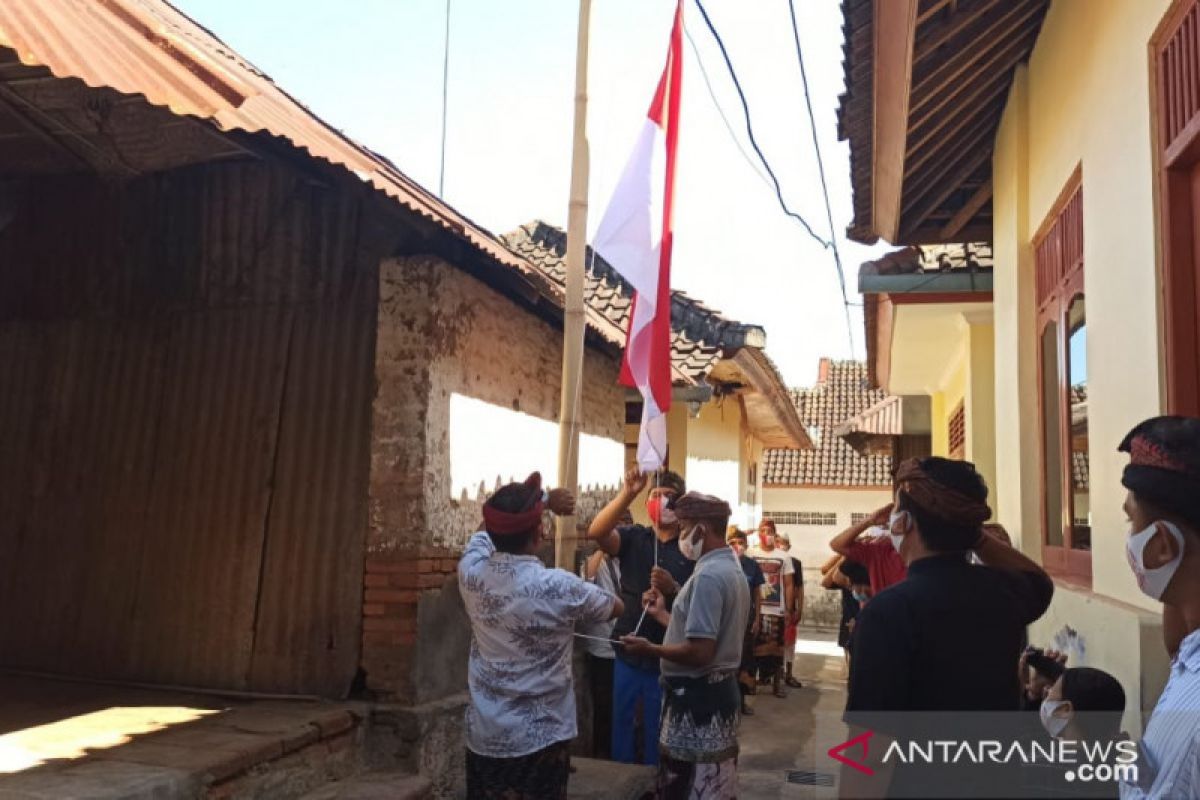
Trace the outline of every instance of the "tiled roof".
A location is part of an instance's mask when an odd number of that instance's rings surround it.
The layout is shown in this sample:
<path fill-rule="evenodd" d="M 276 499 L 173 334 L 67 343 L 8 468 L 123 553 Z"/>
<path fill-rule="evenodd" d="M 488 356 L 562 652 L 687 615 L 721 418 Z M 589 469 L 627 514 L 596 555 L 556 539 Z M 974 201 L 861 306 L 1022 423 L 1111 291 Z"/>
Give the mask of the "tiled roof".
<path fill-rule="evenodd" d="M 860 267 L 860 275 L 884 275 L 963 270 L 991 270 L 993 265 L 992 244 L 984 243 L 963 243 L 910 246 L 894 250 L 875 260 L 864 262 Z"/>
<path fill-rule="evenodd" d="M 814 440 L 815 450 L 768 450 L 765 454 L 765 483 L 776 485 L 809 485 L 857 487 L 890 485 L 890 456 L 861 456 L 841 437 L 834 433 L 834 428 L 884 400 L 887 395 L 883 390 L 869 388 L 865 363 L 856 361 L 825 361 L 823 367 L 824 379 L 811 388 L 792 391 L 802 423 L 808 428 Z"/>
<path fill-rule="evenodd" d="M 765 345 L 765 333 L 762 328 L 733 321 L 680 291 L 672 291 L 672 358 L 677 383 L 700 383 L 722 357 L 723 351 L 749 346 L 761 348 Z M 558 285 L 565 285 L 566 234 L 560 228 L 536 220 L 500 237 L 504 243 Z M 588 269 L 585 288 L 585 297 L 589 305 L 622 329 L 628 329 L 633 288 L 589 247 L 586 252 Z"/>

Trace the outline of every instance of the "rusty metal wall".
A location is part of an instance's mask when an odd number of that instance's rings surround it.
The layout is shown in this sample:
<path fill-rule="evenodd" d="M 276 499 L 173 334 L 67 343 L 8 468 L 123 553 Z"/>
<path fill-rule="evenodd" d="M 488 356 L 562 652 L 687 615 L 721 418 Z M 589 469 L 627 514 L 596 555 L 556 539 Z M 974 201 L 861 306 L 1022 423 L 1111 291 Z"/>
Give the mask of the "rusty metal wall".
<path fill-rule="evenodd" d="M 77 178 L 43 180 L 21 186 L 17 215 L 0 235 L 0 552 L 0 665 L 188 685 L 344 695 L 358 661 L 378 263 L 381 253 L 367 240 L 361 203 L 277 166 L 241 164 L 193 168 L 118 185 Z"/>

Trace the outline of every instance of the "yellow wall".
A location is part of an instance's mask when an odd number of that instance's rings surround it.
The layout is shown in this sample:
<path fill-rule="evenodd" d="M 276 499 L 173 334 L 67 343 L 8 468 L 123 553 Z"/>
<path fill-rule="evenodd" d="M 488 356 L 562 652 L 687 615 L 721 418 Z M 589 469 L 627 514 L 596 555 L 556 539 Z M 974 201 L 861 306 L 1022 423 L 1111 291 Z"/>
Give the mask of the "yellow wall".
<path fill-rule="evenodd" d="M 1150 104 L 1149 39 L 1167 9 L 1169 0 L 1054 0 L 1028 65 L 1018 69 L 997 137 L 993 168 L 994 249 L 995 399 L 999 519 L 1031 556 L 1040 557 L 1042 494 L 1038 422 L 1037 342 L 1034 270 L 1031 242 L 1077 165 L 1081 166 L 1087 315 L 1092 534 L 1093 594 L 1059 584 L 1050 611 L 1030 631 L 1035 644 L 1054 644 L 1054 637 L 1074 636 L 1085 646 L 1077 662 L 1108 670 L 1122 681 L 1132 706 L 1152 706 L 1165 674 L 1158 606 L 1138 591 L 1123 554 L 1126 530 L 1120 474 L 1126 459 L 1115 451 L 1125 433 L 1139 421 L 1162 411 Z M 1126 719 L 1135 734 L 1141 717 L 1134 708 Z"/>
<path fill-rule="evenodd" d="M 994 337 L 991 314 L 972 319 L 966 319 L 968 346 L 967 354 L 968 368 L 965 403 L 966 423 L 966 459 L 973 462 L 989 488 L 989 504 L 995 509 L 995 499 L 998 493 L 998 477 L 996 469 Z"/>
<path fill-rule="evenodd" d="M 931 393 L 931 455 L 946 457 L 949 451 L 948 438 L 948 422 L 949 416 L 943 392 L 937 391 Z"/>
<path fill-rule="evenodd" d="M 699 417 L 689 421 L 686 461 L 688 489 L 718 497 L 726 501 L 734 509 L 738 508 L 742 481 L 742 426 L 741 411 L 736 398 L 726 398 L 723 403 L 709 402 L 702 407 Z"/>
<path fill-rule="evenodd" d="M 1125 528 L 1119 479 L 1124 460 L 1116 451 L 1117 443 L 1136 422 L 1161 412 L 1155 232 L 1147 45 L 1168 6 L 1168 0 L 1058 0 L 1052 3 L 1027 69 L 1016 82 L 1002 123 L 995 156 L 996 358 L 998 368 L 996 400 L 998 438 L 1015 446 L 999 456 L 1002 522 L 1036 549 L 1040 537 L 1036 389 L 1036 325 L 1031 296 L 1034 291 L 1029 241 L 1050 211 L 1076 165 L 1082 165 L 1085 270 L 1088 328 L 1088 369 L 1095 591 L 1148 608 L 1156 607 L 1137 590 L 1125 560 L 1123 546 Z"/>

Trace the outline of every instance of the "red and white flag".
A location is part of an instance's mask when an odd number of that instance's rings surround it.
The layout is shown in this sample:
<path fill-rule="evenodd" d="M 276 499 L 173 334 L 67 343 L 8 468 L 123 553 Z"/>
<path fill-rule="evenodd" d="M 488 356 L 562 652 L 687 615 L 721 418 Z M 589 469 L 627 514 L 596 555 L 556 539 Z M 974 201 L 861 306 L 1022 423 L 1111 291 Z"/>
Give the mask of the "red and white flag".
<path fill-rule="evenodd" d="M 635 289 L 620 382 L 639 390 L 644 400 L 638 450 L 638 464 L 644 472 L 662 468 L 667 452 L 667 414 L 671 401 L 671 317 L 670 273 L 672 246 L 672 213 L 682 74 L 682 0 L 676 10 L 666 65 L 640 135 L 593 239 L 593 249 L 626 279 Z"/>

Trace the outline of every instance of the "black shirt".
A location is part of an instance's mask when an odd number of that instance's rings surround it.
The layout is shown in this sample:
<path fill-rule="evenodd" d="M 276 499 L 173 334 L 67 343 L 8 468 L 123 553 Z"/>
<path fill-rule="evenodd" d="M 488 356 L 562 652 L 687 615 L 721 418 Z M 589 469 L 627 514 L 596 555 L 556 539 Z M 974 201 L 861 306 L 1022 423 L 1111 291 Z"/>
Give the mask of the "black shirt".
<path fill-rule="evenodd" d="M 621 594 L 625 609 L 614 627 L 613 636 L 618 637 L 632 633 L 642 617 L 643 607 L 642 596 L 650 587 L 650 572 L 655 565 L 656 535 L 652 528 L 639 525 L 618 527 L 617 532 L 620 536 Z M 657 543 L 657 565 L 668 571 L 681 587 L 691 577 L 695 564 L 680 552 L 677 537 L 669 541 Z M 647 614 L 637 634 L 656 644 L 662 644 L 666 629 Z M 659 672 L 659 658 L 628 657 L 621 647 L 615 647 L 616 657 L 629 664 L 647 671 Z"/>
<path fill-rule="evenodd" d="M 906 579 L 878 593 L 860 610 L 854 632 L 846 721 L 902 740 L 1009 741 L 1022 737 L 1028 715 L 1018 711 L 1021 690 L 1016 669 L 1024 628 L 1045 613 L 1053 593 L 1053 583 L 1042 573 L 1002 570 L 968 563 L 964 554 L 926 557 L 910 564 Z M 897 765 L 892 777 L 890 797 L 966 797 L 977 793 L 980 785 L 1021 796 L 1022 774 L 1020 765 L 976 764 L 967 762 Z M 953 712 L 916 714 L 911 712 Z"/>
<path fill-rule="evenodd" d="M 1011 711 L 1018 708 L 1021 694 L 1016 668 L 1025 627 L 1043 615 L 1053 595 L 1053 583 L 1042 573 L 1009 571 L 969 564 L 962 555 L 939 555 L 912 562 L 906 580 L 882 591 L 858 613 L 854 638 L 854 667 L 850 678 L 847 711 Z"/>

